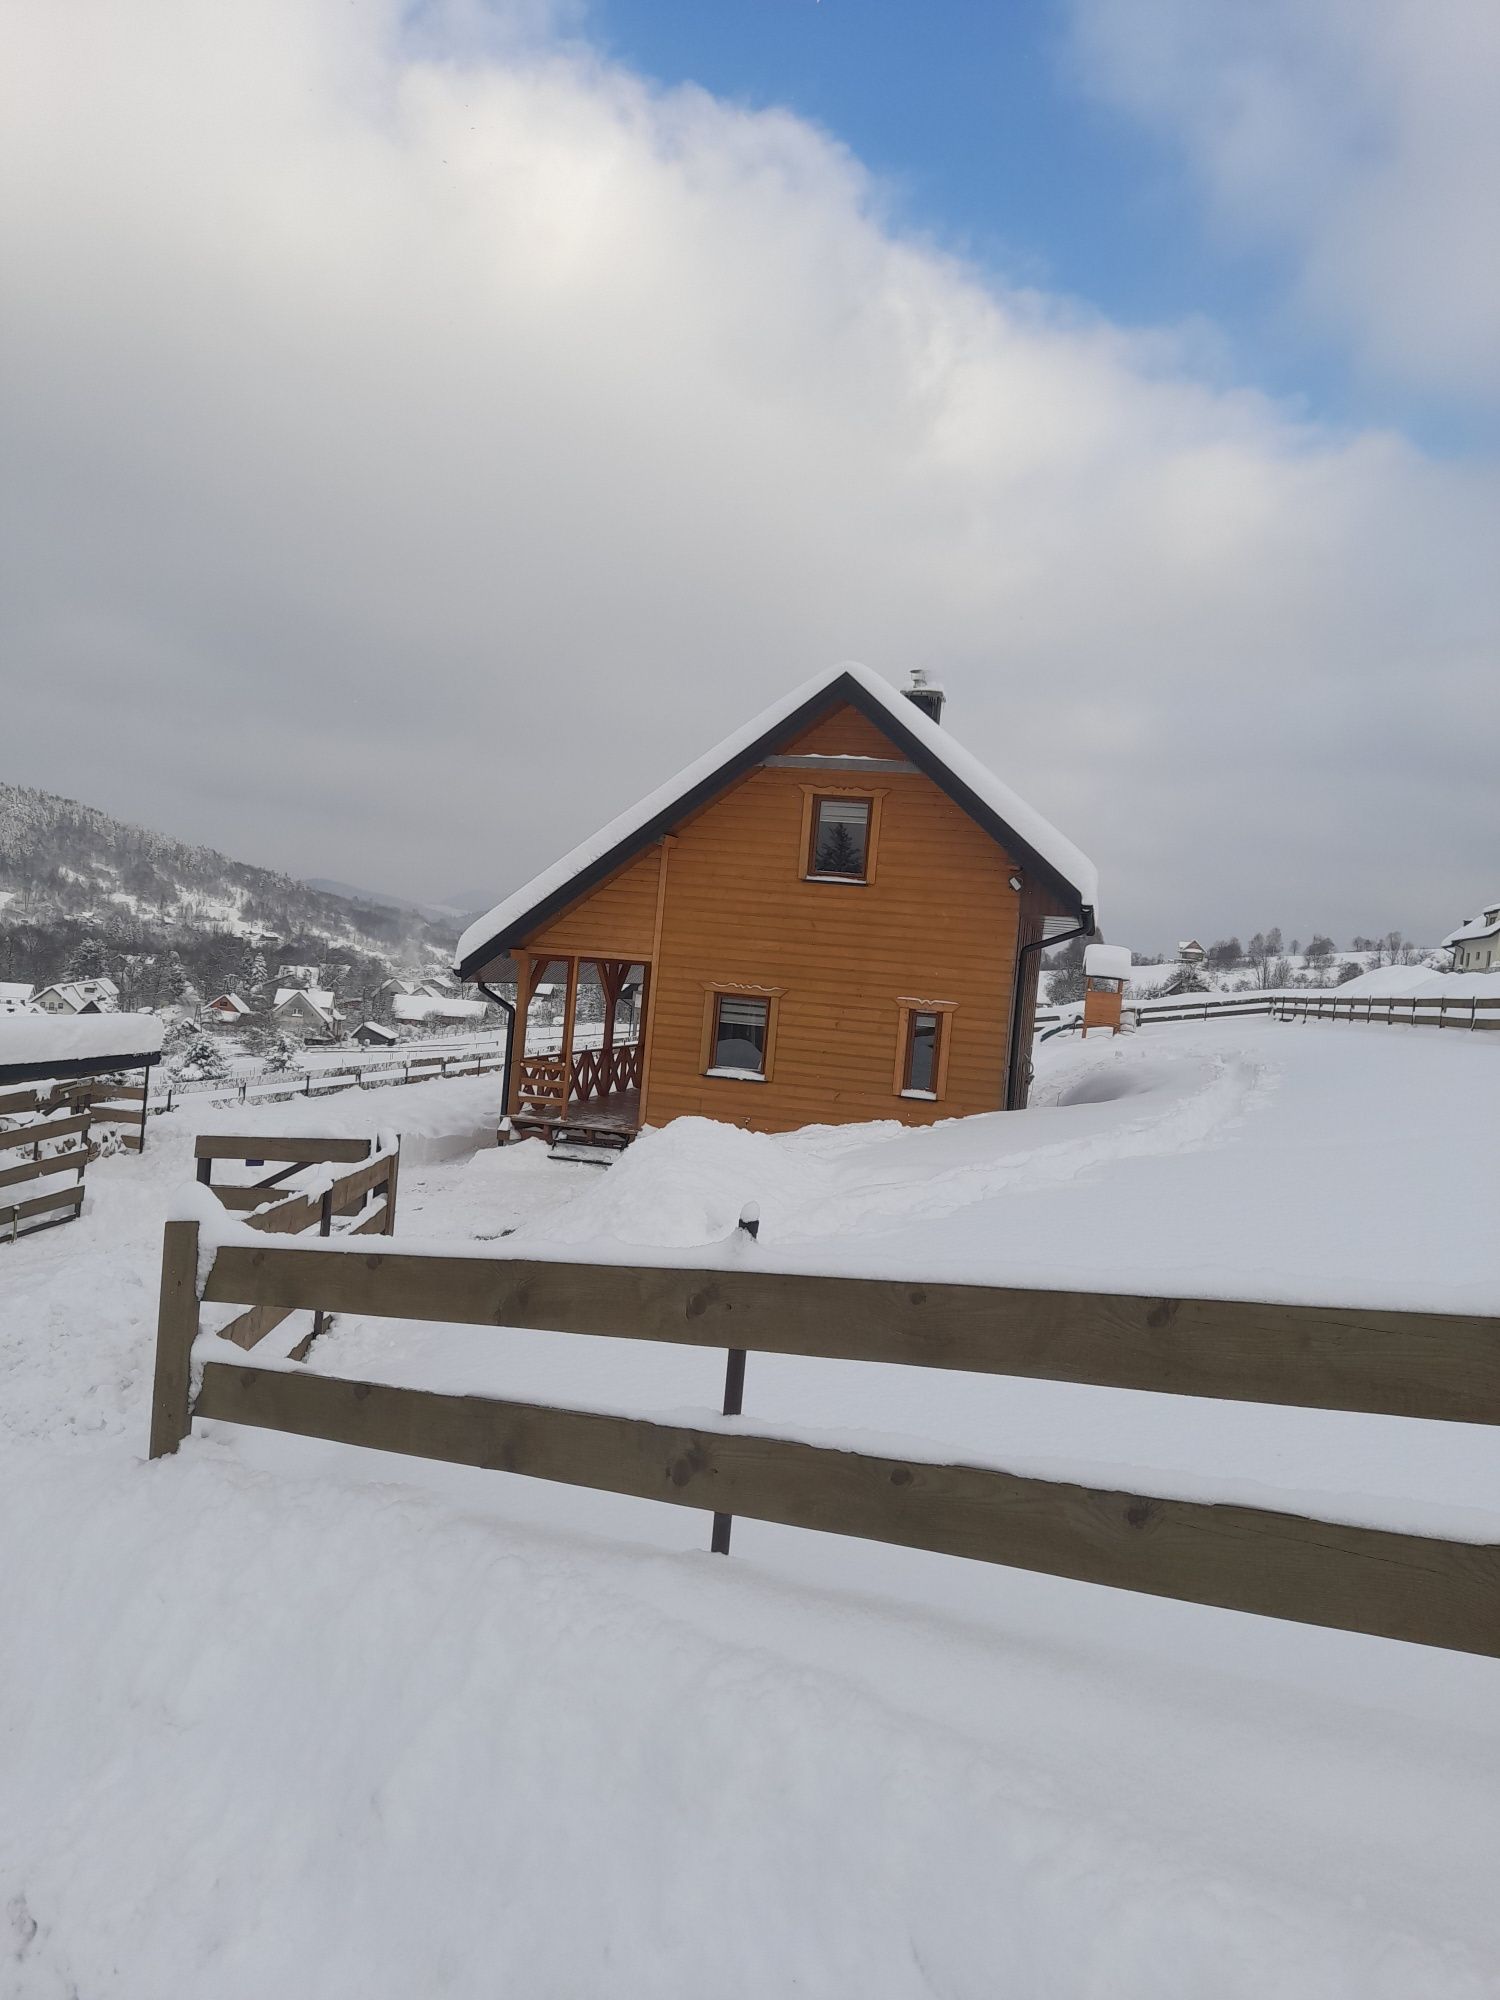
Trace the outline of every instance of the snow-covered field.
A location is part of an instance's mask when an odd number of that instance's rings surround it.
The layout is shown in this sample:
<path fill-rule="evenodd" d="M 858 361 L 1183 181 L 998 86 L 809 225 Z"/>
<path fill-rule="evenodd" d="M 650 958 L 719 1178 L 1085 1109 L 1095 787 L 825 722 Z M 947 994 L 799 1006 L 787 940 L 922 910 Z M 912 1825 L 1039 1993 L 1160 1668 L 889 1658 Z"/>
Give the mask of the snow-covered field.
<path fill-rule="evenodd" d="M 198 1105 L 153 1123 L 146 1154 L 96 1163 L 83 1222 L 0 1251 L 0 1997 L 542 1995 L 1015 1995 L 1017 2000 L 1397 2000 L 1500 1995 L 1500 1663 L 1131 1596 L 1031 1575 L 741 1521 L 729 1561 L 709 1556 L 701 1514 L 203 1424 L 174 1460 L 144 1462 L 160 1224 L 190 1170 L 193 1129 L 404 1132 L 401 1237 L 546 1255 L 717 1263 L 1494 1311 L 1500 1037 L 1237 1019 L 1043 1049 L 1032 1111 L 914 1132 L 875 1126 L 770 1139 L 691 1122 L 645 1137 L 607 1174 L 492 1145 L 499 1079 L 460 1080 L 239 1111 Z M 751 1355 L 744 1421 L 769 1429 L 1480 1537 L 1500 1538 L 1500 1445 L 1490 1431 Z M 324 1370 L 693 1418 L 718 1405 L 720 1357 L 644 1343 L 339 1321 L 313 1354 Z M 754 1246 L 733 1225 L 748 1199 L 763 1217 Z"/>

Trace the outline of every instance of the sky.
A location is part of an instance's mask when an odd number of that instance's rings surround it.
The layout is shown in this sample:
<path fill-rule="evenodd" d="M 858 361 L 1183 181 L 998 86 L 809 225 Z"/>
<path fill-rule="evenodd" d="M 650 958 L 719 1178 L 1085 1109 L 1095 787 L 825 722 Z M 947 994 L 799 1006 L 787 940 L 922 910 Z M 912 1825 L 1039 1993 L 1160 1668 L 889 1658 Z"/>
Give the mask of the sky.
<path fill-rule="evenodd" d="M 229 10 L 198 0 L 0 0 L 0 772 L 260 863 L 421 898 L 500 897 L 812 671 L 855 657 L 899 683 L 919 664 L 947 686 L 946 726 L 1097 860 L 1104 932 L 1135 947 L 1265 927 L 1437 937 L 1500 890 L 1500 250 L 1500 11 L 1485 0 L 922 0 L 266 0 Z"/>

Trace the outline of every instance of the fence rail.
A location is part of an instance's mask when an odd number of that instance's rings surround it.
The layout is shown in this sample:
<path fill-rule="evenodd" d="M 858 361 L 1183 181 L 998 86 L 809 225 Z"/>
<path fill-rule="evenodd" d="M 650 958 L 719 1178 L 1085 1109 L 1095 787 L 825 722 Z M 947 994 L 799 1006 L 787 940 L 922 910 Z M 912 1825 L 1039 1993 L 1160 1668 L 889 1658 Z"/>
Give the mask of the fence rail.
<path fill-rule="evenodd" d="M 172 1083 L 150 1107 L 151 1114 L 165 1114 L 185 1101 L 219 1105 L 285 1102 L 297 1097 L 324 1097 L 354 1088 L 373 1089 L 434 1080 L 493 1074 L 504 1070 L 503 1052 L 464 1055 L 422 1054 L 396 1061 L 376 1059 L 334 1068 L 270 1074 L 217 1084 L 180 1085 Z"/>
<path fill-rule="evenodd" d="M 71 1092 L 45 1084 L 0 1094 L 0 1119 L 24 1121 L 0 1128 L 0 1189 L 17 1188 L 74 1174 L 74 1185 L 0 1199 L 0 1240 L 10 1243 L 48 1227 L 79 1218 L 84 1198 L 86 1169 L 92 1155 L 87 1101 L 78 1109 Z M 14 1156 L 29 1149 L 31 1158 L 18 1159 Z"/>
<path fill-rule="evenodd" d="M 270 1234 L 293 1234 L 316 1228 L 320 1236 L 392 1233 L 395 1224 L 400 1147 L 360 1138 L 199 1134 L 195 1144 L 198 1180 L 215 1194 L 223 1207 L 240 1214 L 248 1227 Z M 249 1349 L 297 1309 L 260 1301 L 217 1330 L 217 1336 Z M 271 1174 L 254 1183 L 213 1183 L 213 1166 L 220 1159 L 252 1165 L 279 1163 Z M 307 1191 L 283 1188 L 282 1183 L 314 1166 L 349 1165 L 350 1171 L 327 1178 L 321 1186 Z M 303 1359 L 314 1340 L 325 1328 L 326 1312 L 318 1310 L 310 1333 L 292 1352 Z"/>
<path fill-rule="evenodd" d="M 1355 1527 L 1262 1508 L 1208 1504 L 1020 1476 L 987 1467 L 902 1460 L 728 1429 L 702 1429 L 477 1396 L 453 1395 L 206 1358 L 195 1404 L 190 1359 L 199 1321 L 197 1223 L 170 1222 L 165 1237 L 151 1454 L 175 1451 L 196 1415 L 406 1454 L 489 1467 L 703 1509 L 885 1541 L 1233 1609 L 1500 1656 L 1500 1547 Z M 210 1263 L 202 1301 L 592 1334 L 1036 1378 L 1329 1409 L 1500 1425 L 1500 1322 L 1497 1318 L 1069 1293 L 763 1273 L 538 1263 L 501 1257 L 432 1257 L 345 1247 L 223 1244 Z"/>
<path fill-rule="evenodd" d="M 1134 1016 L 1137 1025 L 1206 1020 L 1240 1016 L 1265 1016 L 1283 1020 L 1338 1020 L 1389 1025 L 1428 1025 L 1481 1031 L 1500 1028 L 1500 983 L 1493 997 L 1403 996 L 1339 996 L 1336 990 L 1304 993 L 1276 992 L 1181 996 L 1157 1000 L 1127 1001 L 1125 1011 Z M 1075 1023 L 1059 1010 L 1043 1010 L 1036 1015 L 1037 1029 L 1057 1032 Z"/>

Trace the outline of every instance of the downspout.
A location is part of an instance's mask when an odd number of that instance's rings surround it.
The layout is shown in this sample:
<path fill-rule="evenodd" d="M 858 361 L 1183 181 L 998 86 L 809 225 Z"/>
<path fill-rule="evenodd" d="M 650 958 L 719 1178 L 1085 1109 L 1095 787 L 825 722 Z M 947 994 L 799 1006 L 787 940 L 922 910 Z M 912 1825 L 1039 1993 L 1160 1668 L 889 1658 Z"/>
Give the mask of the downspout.
<path fill-rule="evenodd" d="M 483 994 L 503 1010 L 507 1018 L 505 1049 L 504 1089 L 502 1100 L 502 1130 L 505 1126 L 504 1106 L 509 1100 L 516 1022 L 516 1006 L 483 981 L 476 979 L 474 983 Z"/>
<path fill-rule="evenodd" d="M 1024 976 L 1026 955 L 1041 952 L 1080 937 L 1091 936 L 1096 928 L 1092 906 L 1085 906 L 1080 923 L 1075 928 L 1048 936 L 1044 935 L 1021 945 L 1017 954 L 1004 1108 L 1008 1110 L 1017 1108 L 1020 1093 L 1023 1053 L 1020 1043 L 1027 983 Z M 1029 1061 L 1029 1050 L 1023 1057 Z"/>

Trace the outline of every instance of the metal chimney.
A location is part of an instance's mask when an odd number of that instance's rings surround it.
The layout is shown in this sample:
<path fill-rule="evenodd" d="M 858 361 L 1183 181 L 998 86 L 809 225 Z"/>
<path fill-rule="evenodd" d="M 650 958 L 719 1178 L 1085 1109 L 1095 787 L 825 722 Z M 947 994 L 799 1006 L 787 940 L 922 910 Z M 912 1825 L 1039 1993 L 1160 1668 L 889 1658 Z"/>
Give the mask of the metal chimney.
<path fill-rule="evenodd" d="M 936 724 L 940 724 L 946 695 L 942 688 L 929 682 L 927 671 L 923 667 L 912 668 L 910 686 L 901 692 Z"/>

